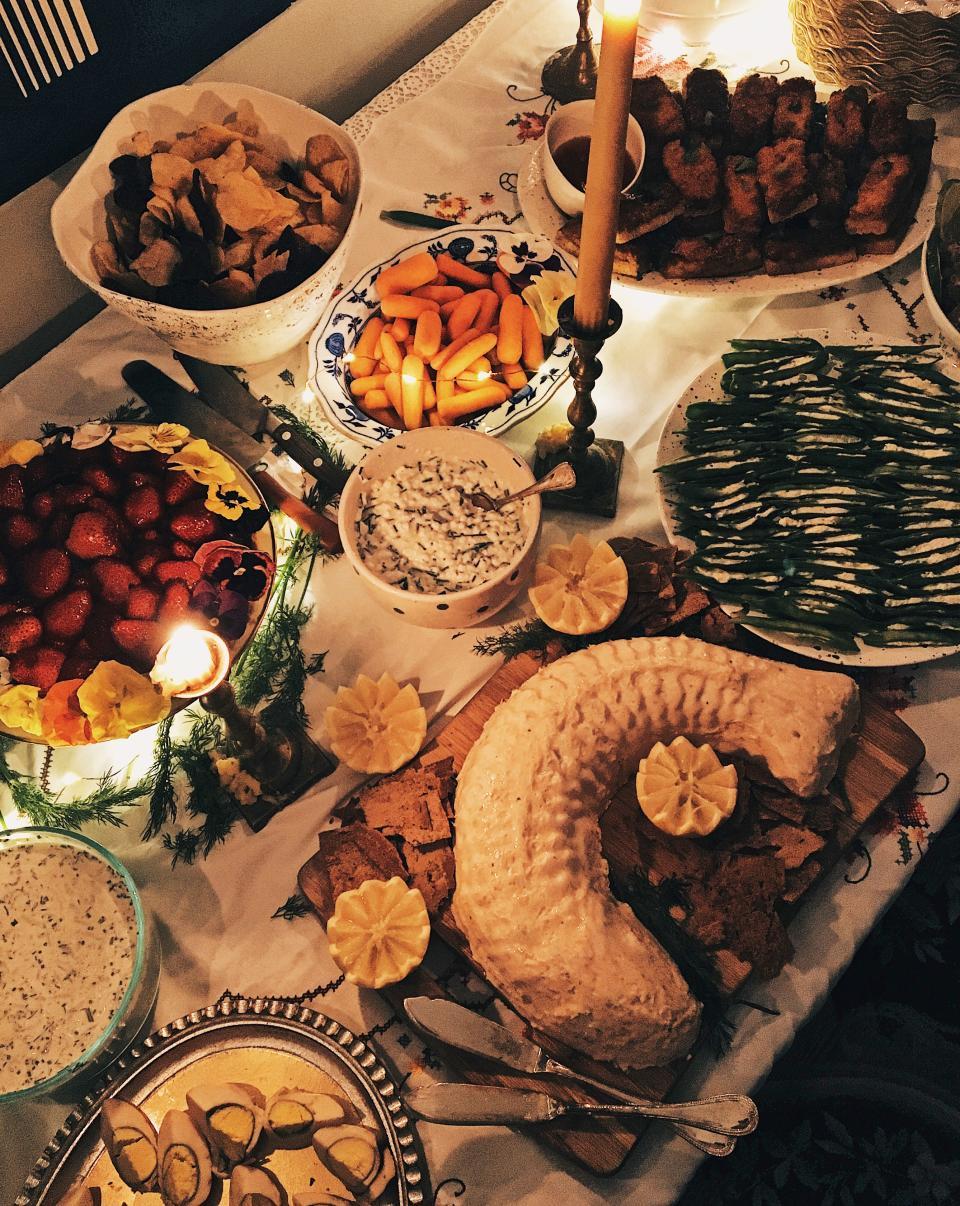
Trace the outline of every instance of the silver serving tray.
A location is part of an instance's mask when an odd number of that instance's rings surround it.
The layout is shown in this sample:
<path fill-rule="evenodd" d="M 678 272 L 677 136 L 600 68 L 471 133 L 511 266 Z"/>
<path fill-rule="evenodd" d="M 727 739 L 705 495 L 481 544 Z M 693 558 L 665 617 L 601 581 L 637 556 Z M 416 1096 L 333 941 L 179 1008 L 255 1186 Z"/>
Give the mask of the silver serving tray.
<path fill-rule="evenodd" d="M 336 1021 L 305 1007 L 276 1000 L 231 997 L 167 1024 L 119 1059 L 111 1068 L 109 1079 L 100 1082 L 65 1120 L 42 1153 L 13 1206 L 55 1206 L 68 1189 L 84 1185 L 101 1187 L 102 1206 L 123 1206 L 131 1192 L 116 1178 L 99 1137 L 100 1107 L 108 1097 L 119 1096 L 141 1106 L 157 1122 L 167 1108 L 184 1108 L 184 1090 L 202 1081 L 243 1081 L 254 1083 L 268 1095 L 281 1087 L 321 1088 L 330 1077 L 358 1109 L 364 1122 L 378 1127 L 398 1166 L 395 1183 L 380 1201 L 398 1206 L 420 1206 L 429 1193 L 424 1158 L 417 1134 L 401 1100 L 398 1087 L 375 1050 Z M 305 1172 L 316 1175 L 320 1164 L 308 1149 L 271 1153 L 267 1166 L 276 1172 L 290 1196 L 309 1187 Z M 314 1164 L 308 1170 L 302 1162 L 312 1159 Z"/>

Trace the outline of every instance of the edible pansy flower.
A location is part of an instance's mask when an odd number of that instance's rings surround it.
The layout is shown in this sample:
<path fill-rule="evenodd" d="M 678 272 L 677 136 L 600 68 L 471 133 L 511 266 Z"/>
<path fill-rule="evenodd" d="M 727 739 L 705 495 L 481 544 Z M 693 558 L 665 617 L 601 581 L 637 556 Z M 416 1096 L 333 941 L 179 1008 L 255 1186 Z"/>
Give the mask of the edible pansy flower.
<path fill-rule="evenodd" d="M 251 602 L 260 598 L 266 593 L 272 580 L 275 562 L 265 553 L 230 541 L 214 541 L 201 546 L 193 558 L 200 566 L 203 578 L 226 590 L 235 591 Z"/>
<path fill-rule="evenodd" d="M 535 315 L 541 332 L 546 335 L 553 335 L 558 329 L 558 310 L 564 300 L 574 294 L 574 279 L 569 273 L 561 271 L 543 271 L 535 281 L 522 290 L 522 296 Z"/>
<path fill-rule="evenodd" d="M 71 746 L 89 743 L 93 739 L 90 721 L 81 709 L 77 694 L 78 689 L 83 684 L 83 679 L 60 680 L 50 688 L 41 702 L 42 736 L 49 746 Z"/>
<path fill-rule="evenodd" d="M 194 480 L 203 485 L 210 486 L 232 482 L 235 477 L 234 470 L 224 456 L 210 447 L 205 439 L 196 439 L 189 442 L 171 456 L 168 461 L 168 468 L 182 470 Z"/>
<path fill-rule="evenodd" d="M 23 684 L 6 687 L 0 694 L 0 721 L 8 728 L 19 729 L 29 734 L 39 736 L 42 730 L 41 705 L 38 687 Z"/>
<path fill-rule="evenodd" d="M 126 425 L 118 427 L 110 438 L 110 442 L 115 446 L 128 453 L 146 452 L 152 450 L 151 435 L 153 429 L 147 425 L 141 424 L 137 425 Z"/>
<path fill-rule="evenodd" d="M 44 447 L 39 441 L 31 439 L 22 439 L 9 443 L 0 443 L 0 468 L 12 465 L 24 466 L 36 457 L 42 455 L 44 451 Z"/>
<path fill-rule="evenodd" d="M 149 441 L 152 449 L 163 454 L 169 454 L 182 447 L 190 438 L 189 428 L 181 424 L 164 422 L 150 429 Z"/>
<path fill-rule="evenodd" d="M 242 518 L 245 511 L 258 510 L 261 505 L 259 499 L 249 493 L 236 481 L 208 486 L 206 508 L 234 522 Z"/>
<path fill-rule="evenodd" d="M 9 659 L 5 656 L 0 656 L 0 687 L 6 686 L 11 683 L 10 664 Z"/>
<path fill-rule="evenodd" d="M 80 706 L 90 721 L 93 738 L 98 741 L 126 737 L 135 731 L 158 722 L 169 712 L 169 700 L 160 694 L 150 681 L 127 665 L 108 660 L 100 663 L 77 691 Z"/>
<path fill-rule="evenodd" d="M 99 446 L 107 441 L 114 429 L 110 424 L 91 422 L 80 425 L 74 429 L 70 440 L 71 446 L 78 450 L 87 450 Z"/>
<path fill-rule="evenodd" d="M 232 590 L 220 589 L 209 581 L 201 580 L 194 588 L 191 595 L 190 608 L 204 617 L 208 626 L 226 640 L 235 640 L 241 637 L 246 628 L 249 616 L 249 602 L 244 596 Z"/>

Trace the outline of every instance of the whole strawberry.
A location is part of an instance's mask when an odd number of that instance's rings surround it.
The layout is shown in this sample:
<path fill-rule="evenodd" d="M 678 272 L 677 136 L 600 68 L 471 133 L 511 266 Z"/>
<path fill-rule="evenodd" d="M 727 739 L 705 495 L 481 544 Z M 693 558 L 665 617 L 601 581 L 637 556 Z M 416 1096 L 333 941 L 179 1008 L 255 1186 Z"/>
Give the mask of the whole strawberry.
<path fill-rule="evenodd" d="M 66 542 L 67 550 L 79 559 L 88 560 L 104 557 L 111 557 L 119 551 L 119 535 L 117 523 L 111 517 L 95 511 L 86 510 L 76 515 L 70 527 Z"/>
<path fill-rule="evenodd" d="M 0 653 L 10 656 L 37 644 L 42 634 L 41 622 L 36 616 L 24 611 L 16 610 L 0 618 Z"/>
<path fill-rule="evenodd" d="M 92 568 L 96 592 L 104 601 L 114 607 L 125 608 L 129 594 L 132 588 L 141 582 L 135 571 L 125 563 L 113 558 L 103 558 L 94 562 Z"/>
<path fill-rule="evenodd" d="M 72 590 L 49 603 L 43 611 L 43 627 L 46 638 L 52 642 L 64 645 L 74 641 L 80 636 L 90 615 L 94 603 L 90 590 L 80 588 Z"/>
<path fill-rule="evenodd" d="M 55 508 L 55 501 L 53 493 L 48 490 L 41 490 L 30 499 L 29 506 L 30 513 L 36 518 L 47 521 L 53 513 Z"/>
<path fill-rule="evenodd" d="M 156 621 L 146 620 L 120 619 L 114 621 L 111 627 L 111 632 L 116 645 L 126 654 L 133 665 L 137 668 L 145 670 L 151 668 L 165 639 L 164 629 Z"/>
<path fill-rule="evenodd" d="M 171 507 L 177 507 L 191 500 L 201 497 L 204 492 L 204 488 L 183 471 L 168 470 L 164 477 L 163 495 L 165 503 Z"/>
<path fill-rule="evenodd" d="M 27 594 L 38 600 L 50 599 L 64 589 L 70 578 L 71 566 L 69 556 L 60 548 L 42 548 L 32 550 L 24 555 L 21 567 L 20 576 Z"/>
<path fill-rule="evenodd" d="M 36 520 L 24 514 L 12 514 L 3 521 L 3 537 L 11 550 L 18 551 L 28 547 L 33 544 L 40 538 L 41 530 Z"/>
<path fill-rule="evenodd" d="M 130 491 L 123 503 L 124 515 L 134 529 L 147 529 L 155 526 L 162 514 L 162 502 L 159 492 L 155 486 L 149 484 L 136 487 Z"/>
<path fill-rule="evenodd" d="M 21 469 L 16 466 L 8 466 L 0 470 L 0 508 L 17 511 L 22 511 L 25 500 L 24 478 Z"/>
<path fill-rule="evenodd" d="M 120 491 L 120 484 L 116 476 L 103 466 L 89 465 L 83 468 L 81 475 L 83 482 L 90 486 L 96 494 L 109 498 L 115 497 Z"/>
<path fill-rule="evenodd" d="M 172 581 L 166 587 L 160 608 L 158 618 L 162 625 L 170 626 L 180 621 L 188 614 L 190 604 L 191 592 L 187 585 L 181 581 Z"/>
<path fill-rule="evenodd" d="M 10 659 L 10 677 L 17 683 L 35 686 L 43 692 L 49 690 L 57 680 L 66 655 L 59 650 L 44 646 L 40 646 L 23 651 Z"/>
<path fill-rule="evenodd" d="M 156 588 L 146 585 L 138 585 L 131 589 L 126 601 L 126 617 L 132 619 L 152 620 L 156 616 L 160 601 L 160 593 Z"/>
<path fill-rule="evenodd" d="M 173 581 L 181 581 L 191 586 L 195 585 L 199 581 L 201 574 L 200 567 L 192 560 L 172 559 L 156 563 L 152 575 L 160 582 L 164 584 Z"/>
<path fill-rule="evenodd" d="M 219 525 L 216 516 L 206 508 L 205 502 L 197 500 L 188 503 L 175 512 L 170 521 L 170 528 L 176 537 L 192 545 L 197 545 L 214 537 L 219 532 Z"/>

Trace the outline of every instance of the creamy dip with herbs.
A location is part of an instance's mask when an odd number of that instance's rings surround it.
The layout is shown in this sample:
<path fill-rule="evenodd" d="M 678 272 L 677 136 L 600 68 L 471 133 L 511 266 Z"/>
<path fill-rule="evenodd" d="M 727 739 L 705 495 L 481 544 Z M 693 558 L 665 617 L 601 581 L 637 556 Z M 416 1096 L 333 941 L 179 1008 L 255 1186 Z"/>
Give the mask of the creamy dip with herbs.
<path fill-rule="evenodd" d="M 387 583 L 423 594 L 441 594 L 480 586 L 512 563 L 526 542 L 522 504 L 512 505 L 501 511 L 483 511 L 465 496 L 478 488 L 494 498 L 503 498 L 510 492 L 500 486 L 485 460 L 444 457 L 435 454 L 399 468 L 382 480 L 371 483 L 357 522 L 358 552 L 368 568 Z"/>
<path fill-rule="evenodd" d="M 23 1089 L 48 1078 L 78 1058 L 102 1033 L 118 1008 L 131 979 L 137 943 L 137 923 L 133 904 L 122 878 L 100 857 L 68 845 L 15 841 L 0 844 L 0 1094 Z"/>

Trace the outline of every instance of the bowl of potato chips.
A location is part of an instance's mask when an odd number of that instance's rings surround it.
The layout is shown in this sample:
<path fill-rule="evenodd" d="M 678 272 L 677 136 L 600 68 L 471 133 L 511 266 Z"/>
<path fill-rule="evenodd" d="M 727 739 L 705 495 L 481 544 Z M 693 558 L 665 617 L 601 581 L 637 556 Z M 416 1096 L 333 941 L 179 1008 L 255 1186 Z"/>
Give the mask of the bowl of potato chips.
<path fill-rule="evenodd" d="M 177 350 L 222 365 L 259 363 L 288 352 L 309 334 L 337 285 L 360 208 L 362 177 L 358 148 L 348 134 L 326 117 L 289 99 L 244 84 L 208 83 L 171 87 L 129 104 L 112 120 L 51 210 L 54 239 L 66 266 L 109 305 L 152 331 Z"/>

